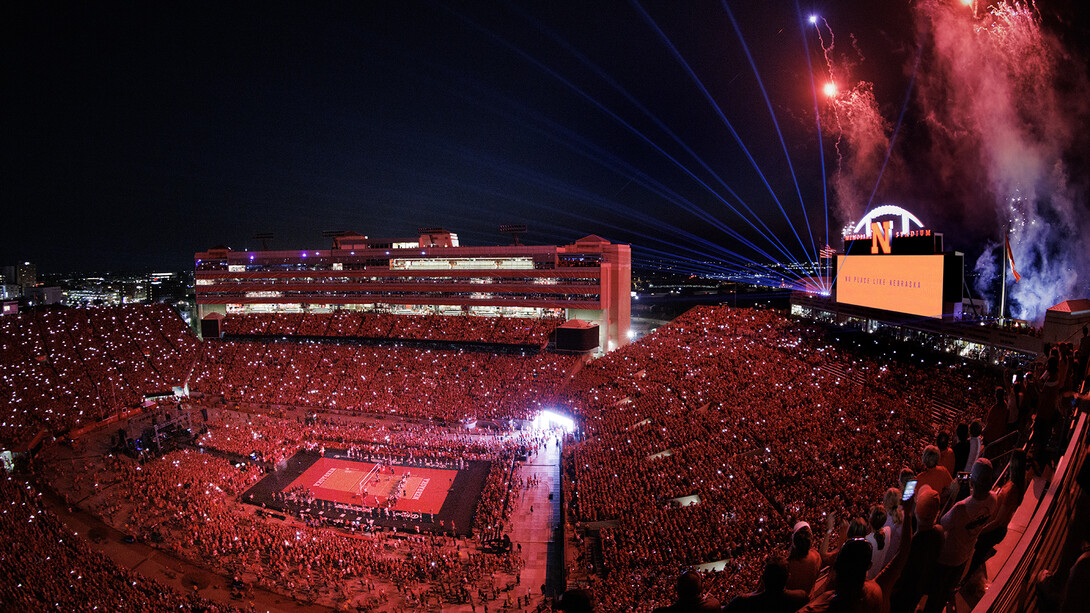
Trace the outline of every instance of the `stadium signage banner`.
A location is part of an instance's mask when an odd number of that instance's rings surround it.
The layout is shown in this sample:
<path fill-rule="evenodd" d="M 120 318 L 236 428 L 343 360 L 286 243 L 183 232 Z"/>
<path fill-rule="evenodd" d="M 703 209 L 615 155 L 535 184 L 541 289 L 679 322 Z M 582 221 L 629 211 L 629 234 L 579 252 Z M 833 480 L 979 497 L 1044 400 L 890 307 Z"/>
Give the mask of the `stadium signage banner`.
<path fill-rule="evenodd" d="M 844 238 L 845 242 L 870 239 L 871 246 L 870 254 L 892 254 L 892 239 L 904 237 L 931 237 L 931 230 L 925 228 L 922 222 L 914 215 L 901 207 L 890 205 L 884 205 L 875 208 L 870 211 L 856 224 L 851 233 L 845 234 Z M 894 231 L 894 219 L 900 221 L 900 231 Z M 883 221 L 879 218 L 890 218 Z M 914 225 L 919 229 L 912 229 Z"/>
<path fill-rule="evenodd" d="M 853 234 L 845 235 L 844 240 L 847 242 L 861 240 L 866 240 L 869 235 L 871 246 L 870 254 L 892 254 L 892 238 L 907 238 L 928 237 L 932 236 L 932 231 L 928 229 L 911 230 L 903 232 L 892 231 L 892 222 L 886 221 L 884 222 L 873 222 L 867 234 Z"/>
<path fill-rule="evenodd" d="M 932 236 L 932 229 L 920 229 L 918 230 L 912 230 L 905 232 L 893 231 L 888 235 L 887 241 L 891 238 L 922 237 L 928 237 Z M 848 234 L 844 236 L 844 241 L 866 240 L 869 238 L 873 239 L 873 229 L 872 232 L 867 234 Z M 878 221 L 874 225 L 879 226 Z"/>
<path fill-rule="evenodd" d="M 837 302 L 847 304 L 926 317 L 942 318 L 943 304 L 944 255 L 890 255 L 878 258 L 862 255 L 857 256 L 843 255 L 837 257 Z"/>

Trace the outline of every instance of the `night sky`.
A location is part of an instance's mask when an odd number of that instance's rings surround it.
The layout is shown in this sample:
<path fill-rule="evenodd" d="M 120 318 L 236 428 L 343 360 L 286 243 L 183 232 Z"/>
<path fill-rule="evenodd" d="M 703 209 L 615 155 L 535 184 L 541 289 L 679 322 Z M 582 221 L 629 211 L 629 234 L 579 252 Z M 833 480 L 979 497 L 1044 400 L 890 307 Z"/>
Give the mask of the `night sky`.
<path fill-rule="evenodd" d="M 908 88 L 917 35 L 908 1 L 796 3 L 792 0 L 729 2 L 776 115 L 797 181 L 797 189 L 758 82 L 725 7 L 711 1 L 470 3 L 409 1 L 346 3 L 344 11 L 316 7 L 316 3 L 112 4 L 49 8 L 37 3 L 4 3 L 4 211 L 0 229 L 0 263 L 34 260 L 40 272 L 190 268 L 194 252 L 222 244 L 237 249 L 261 247 L 254 233 L 271 232 L 270 248 L 326 248 L 323 231 L 352 230 L 373 236 L 412 236 L 420 226 L 442 226 L 458 233 L 464 244 L 505 244 L 499 224 L 526 223 L 529 243 L 565 243 L 590 233 L 634 244 L 637 257 L 698 258 L 699 253 L 759 259 L 775 254 L 763 233 L 774 234 L 795 258 L 810 258 L 826 239 L 821 153 L 824 145 L 826 171 L 832 174 L 836 155 L 829 138 L 819 145 L 808 55 L 819 87 L 824 81 L 821 48 L 807 17 L 819 13 L 837 35 L 837 52 L 857 79 L 872 82 L 881 113 L 891 124 L 898 117 Z M 1076 2 L 1042 3 L 1042 13 L 1075 54 L 1085 53 L 1086 13 Z M 973 227 L 960 216 L 941 217 L 940 195 L 923 188 L 895 203 L 934 213 L 967 236 L 956 248 L 972 249 Z M 927 140 L 911 104 L 899 138 Z M 763 181 L 726 124 L 730 124 L 764 174 Z M 836 237 L 841 223 L 830 204 L 829 232 Z M 752 209 L 748 223 L 728 207 Z"/>

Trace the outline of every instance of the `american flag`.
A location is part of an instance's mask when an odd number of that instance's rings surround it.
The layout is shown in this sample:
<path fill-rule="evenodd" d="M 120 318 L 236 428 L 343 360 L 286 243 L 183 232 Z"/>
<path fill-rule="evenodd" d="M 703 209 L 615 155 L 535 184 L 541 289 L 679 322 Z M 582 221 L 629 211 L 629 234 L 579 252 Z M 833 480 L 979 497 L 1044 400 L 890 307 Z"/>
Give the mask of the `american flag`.
<path fill-rule="evenodd" d="M 836 256 L 837 250 L 828 245 L 827 244 L 820 252 L 820 259 L 831 259 Z"/>

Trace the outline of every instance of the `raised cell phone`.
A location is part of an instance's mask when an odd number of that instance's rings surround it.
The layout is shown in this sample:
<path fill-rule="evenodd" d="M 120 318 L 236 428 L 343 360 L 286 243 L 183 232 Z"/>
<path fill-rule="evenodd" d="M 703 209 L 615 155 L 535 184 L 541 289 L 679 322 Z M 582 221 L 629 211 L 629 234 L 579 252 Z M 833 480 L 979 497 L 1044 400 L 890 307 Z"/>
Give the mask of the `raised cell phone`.
<path fill-rule="evenodd" d="M 914 494 L 917 484 L 917 480 L 909 480 L 906 484 L 902 497 L 902 501 L 906 501 L 910 499 Z"/>

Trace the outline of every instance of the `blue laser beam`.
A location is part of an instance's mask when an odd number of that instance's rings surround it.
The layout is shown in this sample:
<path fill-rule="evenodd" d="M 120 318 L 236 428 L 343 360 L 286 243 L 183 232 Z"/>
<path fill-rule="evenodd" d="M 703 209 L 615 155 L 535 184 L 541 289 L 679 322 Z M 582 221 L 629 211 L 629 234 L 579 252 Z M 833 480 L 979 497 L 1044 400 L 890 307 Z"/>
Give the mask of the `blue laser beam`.
<path fill-rule="evenodd" d="M 597 100 L 553 70 L 514 45 L 491 32 L 464 16 L 452 11 L 451 12 L 468 24 L 518 55 L 558 81 L 604 113 L 654 149 L 738 214 L 745 220 L 745 218 L 714 190 L 684 165 L 656 144 L 651 139 Z M 673 202 L 733 237 L 736 232 L 695 205 Z M 760 218 L 753 214 L 758 221 L 768 232 L 761 235 L 771 243 L 788 259 L 797 264 L 801 264 Z M 756 163 L 739 139 L 740 144 L 752 163 Z M 799 240 L 805 254 L 805 249 L 792 224 L 792 231 Z M 772 191 L 767 181 L 757 168 L 765 185 Z M 733 196 L 744 204 L 739 196 L 727 187 Z M 782 212 L 783 208 L 776 199 L 777 204 Z M 762 251 L 762 255 L 766 255 L 771 260 L 775 260 Z M 754 248 L 751 243 L 747 246 Z M 724 118 L 720 110 L 720 116 Z"/>
<path fill-rule="evenodd" d="M 665 229 L 681 237 L 700 245 L 710 250 L 752 265 L 765 266 L 760 263 L 685 230 L 666 224 L 660 219 L 635 210 L 577 187 L 533 171 L 522 166 L 511 164 L 498 159 L 483 159 L 481 164 L 495 171 L 503 168 L 508 174 L 541 188 L 610 210 L 615 210 L 619 207 L 625 208 L 633 219 L 660 230 Z M 643 238 L 666 244 L 706 257 L 708 253 L 686 248 L 656 238 L 652 236 L 616 226 L 595 218 L 573 215 L 588 222 L 606 225 L 619 231 L 629 231 Z M 466 152 L 469 156 L 480 155 L 472 152 Z M 462 187 L 474 188 L 474 185 L 467 184 Z"/>
<path fill-rule="evenodd" d="M 562 47 L 632 104 L 686 152 L 703 169 L 707 172 L 751 215 L 763 226 L 763 231 L 727 201 L 691 173 L 687 173 L 715 196 L 741 219 L 771 242 L 778 245 L 784 256 L 799 263 L 784 245 L 744 200 L 707 163 L 653 113 L 612 78 L 561 37 L 529 16 L 516 9 L 531 24 Z M 657 150 L 680 167 L 680 164 L 654 143 L 649 143 Z"/>
<path fill-rule="evenodd" d="M 783 151 L 797 194 L 804 218 L 804 222 L 811 242 L 814 260 L 818 255 L 818 250 L 816 246 L 807 213 L 805 203 L 786 143 L 774 110 L 760 74 L 740 27 L 726 0 L 720 1 L 729 18 L 758 84 Z"/>
<path fill-rule="evenodd" d="M 819 105 L 808 44 L 806 34 L 807 28 L 802 23 L 802 15 L 798 0 L 796 0 L 795 4 L 800 24 L 800 30 L 803 34 L 804 56 L 806 60 L 814 106 L 814 112 L 817 131 L 820 166 L 821 170 L 823 203 L 825 222 L 825 245 L 829 244 L 828 194 L 827 177 L 824 155 Z M 817 21 L 817 15 L 810 15 L 808 20 L 810 24 L 816 27 Z M 823 287 L 824 291 L 829 291 L 831 287 Z"/>
<path fill-rule="evenodd" d="M 735 140 L 758 175 L 787 222 L 805 254 L 805 245 L 786 212 L 782 204 L 764 174 L 732 124 L 727 118 L 706 87 L 669 38 L 637 1 L 633 0 L 633 4 L 656 33 L 675 59 L 701 92 Z"/>

